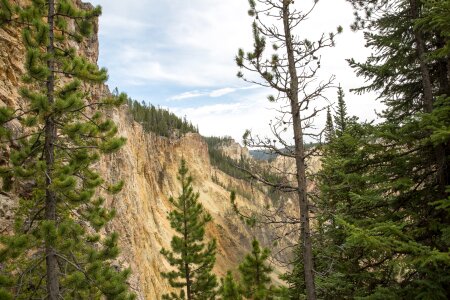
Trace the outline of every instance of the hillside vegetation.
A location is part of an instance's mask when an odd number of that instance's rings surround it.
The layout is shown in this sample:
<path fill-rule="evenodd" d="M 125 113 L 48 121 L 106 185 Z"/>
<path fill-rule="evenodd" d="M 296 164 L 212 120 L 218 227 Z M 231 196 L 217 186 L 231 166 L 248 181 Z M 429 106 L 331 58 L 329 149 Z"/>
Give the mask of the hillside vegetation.
<path fill-rule="evenodd" d="M 132 119 L 142 125 L 147 132 L 154 132 L 160 136 L 169 137 L 180 137 L 189 132 L 198 133 L 198 128 L 194 126 L 191 122 L 187 121 L 186 117 L 182 118 L 166 109 L 142 102 L 140 104 L 137 100 L 128 99 L 127 103 L 128 105 L 128 110 Z"/>

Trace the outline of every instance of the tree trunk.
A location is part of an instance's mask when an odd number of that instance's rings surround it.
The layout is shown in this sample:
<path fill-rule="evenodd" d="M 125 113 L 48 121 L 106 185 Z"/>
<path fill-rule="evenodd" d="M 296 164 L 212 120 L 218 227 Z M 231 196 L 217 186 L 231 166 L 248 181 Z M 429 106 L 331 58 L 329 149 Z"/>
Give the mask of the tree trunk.
<path fill-rule="evenodd" d="M 187 295 L 187 299 L 190 300 L 192 299 L 191 292 L 192 294 L 191 289 L 190 273 L 189 264 L 187 263 L 185 263 L 185 273 L 186 285 Z"/>
<path fill-rule="evenodd" d="M 56 196 L 51 187 L 52 179 L 52 174 L 54 166 L 54 151 L 56 136 L 56 128 L 53 115 L 46 116 L 45 125 L 45 136 L 44 153 L 46 164 L 46 190 L 45 213 L 45 219 L 52 222 L 56 225 L 57 218 L 56 207 Z M 48 299 L 51 300 L 55 300 L 59 299 L 59 273 L 56 252 L 52 245 L 46 240 L 45 252 L 46 258 L 46 272 Z M 54 4 L 54 0 L 48 0 L 48 14 L 49 36 L 49 43 L 47 47 L 47 53 L 49 57 L 47 63 L 50 72 L 47 81 L 47 96 L 50 107 L 54 101 L 54 87 L 55 85 L 54 70 L 54 13 L 55 9 Z"/>
<path fill-rule="evenodd" d="M 422 80 L 424 99 L 424 111 L 430 114 L 433 110 L 433 101 L 434 103 L 430 72 L 425 59 L 426 52 L 425 43 L 423 36 L 419 29 L 413 28 L 416 46 L 416 50 L 419 61 Z M 448 168 L 447 163 L 445 145 L 440 144 L 435 147 L 435 157 L 437 168 L 437 179 L 438 189 L 440 196 L 445 197 L 445 193 L 446 187 L 449 183 Z M 417 20 L 420 16 L 420 8 L 417 0 L 410 0 L 410 8 L 412 20 Z"/>
<path fill-rule="evenodd" d="M 424 40 L 421 32 L 417 29 L 413 29 L 414 33 L 415 40 L 416 46 L 416 50 L 418 57 L 420 66 L 420 70 L 422 79 L 424 104 L 424 110 L 428 113 L 432 112 L 433 108 L 433 101 L 432 86 L 430 74 L 427 64 L 425 60 L 425 53 L 426 53 Z M 419 8 L 416 0 L 410 0 L 410 6 L 412 19 L 414 20 L 419 18 Z"/>
<path fill-rule="evenodd" d="M 187 262 L 187 258 L 188 254 L 186 248 L 187 250 L 187 241 L 188 237 L 187 224 L 186 217 L 187 219 L 187 214 L 186 199 L 183 204 L 183 208 L 184 228 L 184 237 L 183 235 L 184 241 L 184 252 L 185 250 L 184 257 L 185 277 L 186 283 L 186 287 L 187 299 L 190 300 L 192 299 L 190 272 L 189 263 Z M 183 194 L 185 194 L 185 184 L 184 179 L 182 183 L 183 185 Z"/>
<path fill-rule="evenodd" d="M 310 228 L 308 198 L 306 192 L 306 177 L 305 154 L 303 142 L 303 132 L 300 116 L 300 109 L 298 101 L 298 77 L 296 69 L 289 17 L 290 17 L 289 7 L 291 0 L 283 0 L 283 21 L 290 76 L 291 81 L 288 93 L 288 97 L 290 101 L 293 123 L 296 166 L 297 170 L 296 174 L 298 187 L 297 191 L 299 204 L 300 216 L 300 241 L 303 255 L 304 271 L 304 276 L 306 287 L 307 300 L 316 300 L 316 295 L 314 277 L 314 270 L 311 235 Z"/>

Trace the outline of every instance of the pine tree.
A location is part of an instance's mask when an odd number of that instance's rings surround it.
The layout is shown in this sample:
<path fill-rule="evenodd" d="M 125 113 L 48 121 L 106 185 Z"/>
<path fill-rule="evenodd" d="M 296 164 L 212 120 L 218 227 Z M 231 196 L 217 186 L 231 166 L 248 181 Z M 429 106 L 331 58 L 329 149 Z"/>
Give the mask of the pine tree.
<path fill-rule="evenodd" d="M 250 253 L 246 255 L 243 262 L 239 266 L 239 271 L 241 275 L 241 278 L 243 294 L 247 299 L 259 300 L 270 299 L 272 293 L 270 283 L 271 285 L 270 273 L 272 272 L 272 268 L 268 266 L 266 261 L 270 255 L 270 251 L 266 248 L 261 249 L 257 240 L 252 241 L 252 249 Z"/>
<path fill-rule="evenodd" d="M 355 218 L 370 219 L 371 215 L 370 210 L 365 211 L 360 201 L 353 199 L 354 195 L 369 192 L 372 187 L 369 183 L 375 180 L 377 174 L 367 174 L 362 166 L 371 155 L 367 146 L 373 143 L 373 126 L 369 124 L 359 124 L 356 117 L 346 117 L 344 126 L 345 130 L 321 148 L 321 170 L 316 174 L 315 179 L 321 194 L 315 201 L 316 211 L 316 233 L 313 239 L 316 276 L 316 282 L 318 289 L 318 299 L 338 299 L 355 297 L 363 295 L 366 290 L 361 284 L 355 291 L 355 285 L 369 282 L 369 278 L 376 278 L 380 274 L 366 270 L 360 270 L 359 263 L 360 248 L 345 247 L 345 238 L 351 235 L 342 225 L 342 220 L 354 220 Z M 293 300 L 304 295 L 305 283 L 301 274 L 304 272 L 300 249 L 296 249 L 292 270 L 282 276 L 289 286 L 289 295 Z"/>
<path fill-rule="evenodd" d="M 215 299 L 217 283 L 216 276 L 211 272 L 215 262 L 216 241 L 214 240 L 208 243 L 204 243 L 205 225 L 212 220 L 210 215 L 204 211 L 203 206 L 198 202 L 199 194 L 193 191 L 192 182 L 192 177 L 188 175 L 188 169 L 183 158 L 178 172 L 180 181 L 182 188 L 181 194 L 175 199 L 171 197 L 169 200 L 175 208 L 169 214 L 168 219 L 170 220 L 171 226 L 179 234 L 174 236 L 171 241 L 172 252 L 162 248 L 161 253 L 176 270 L 162 273 L 172 287 L 180 289 L 179 293 L 172 292 L 163 296 L 163 299 L 186 299 L 190 300 L 199 299 Z"/>
<path fill-rule="evenodd" d="M 241 293 L 239 285 L 236 283 L 231 272 L 229 271 L 228 271 L 225 277 L 221 279 L 221 286 L 219 292 L 220 295 L 222 300 L 241 300 L 243 299 Z"/>
<path fill-rule="evenodd" d="M 364 296 L 377 278 L 384 278 L 384 269 L 381 265 L 376 271 L 366 268 L 361 268 L 360 256 L 364 253 L 362 244 L 354 244 L 350 247 L 350 237 L 354 232 L 344 224 L 359 222 L 363 223 L 373 219 L 375 203 L 379 200 L 376 187 L 370 183 L 379 181 L 378 174 L 369 173 L 370 169 L 362 167 L 372 154 L 369 147 L 374 141 L 372 133 L 374 127 L 369 124 L 359 124 L 352 122 L 345 125 L 346 130 L 323 148 L 322 167 L 316 178 L 321 197 L 316 201 L 317 211 L 317 223 L 318 233 L 314 239 L 317 261 L 316 269 L 318 274 L 317 283 L 320 291 L 319 297 L 326 299 L 335 299 Z M 385 207 L 379 207 L 377 213 L 386 212 Z"/>
<path fill-rule="evenodd" d="M 325 142 L 328 143 L 332 141 L 336 133 L 335 132 L 333 121 L 330 110 L 330 109 L 328 106 L 327 113 L 327 117 L 324 132 L 325 138 Z"/>
<path fill-rule="evenodd" d="M 107 79 L 106 70 L 100 69 L 77 52 L 76 48 L 92 34 L 95 20 L 101 13 L 100 7 L 77 7 L 71 0 L 35 0 L 26 5 L 18 6 L 3 0 L 1 17 L 6 26 L 21 26 L 26 53 L 24 84 L 21 89 L 21 96 L 27 103 L 18 109 L 1 108 L 0 125 L 5 129 L 12 120 L 18 120 L 23 127 L 23 133 L 15 136 L 11 148 L 9 164 L 0 171 L 3 181 L 3 189 L 15 189 L 21 196 L 16 218 L 15 235 L 1 237 L 0 261 L 3 265 L 0 278 L 0 293 L 4 298 L 8 294 L 16 299 L 101 299 L 129 299 L 134 297 L 128 291 L 126 280 L 130 270 L 121 271 L 112 266 L 112 260 L 118 256 L 117 233 L 101 238 L 100 231 L 115 213 L 104 207 L 104 200 L 99 193 L 100 186 L 112 194 L 121 190 L 122 182 L 108 186 L 94 167 L 102 155 L 117 151 L 126 140 L 116 136 L 117 128 L 111 120 L 102 117 L 103 107 L 120 105 L 126 99 L 124 95 L 102 99 L 93 98 L 85 86 L 103 83 Z"/>
<path fill-rule="evenodd" d="M 165 109 L 157 108 L 153 105 L 148 105 L 144 102 L 140 103 L 135 100 L 128 99 L 128 109 L 133 121 L 140 123 L 147 132 L 153 132 L 161 136 L 170 137 L 175 133 L 176 133 L 180 136 L 189 132 L 194 132 L 198 133 L 198 128 L 189 123 L 186 118 L 182 119 Z"/>
<path fill-rule="evenodd" d="M 335 114 L 334 119 L 336 126 L 336 135 L 341 136 L 345 130 L 346 129 L 346 125 L 348 121 L 347 118 L 347 111 L 346 104 L 344 98 L 344 94 L 343 90 L 339 85 L 338 92 L 338 103 L 336 115 Z"/>
<path fill-rule="evenodd" d="M 450 262 L 448 236 L 450 220 L 449 211 L 445 208 L 448 201 L 449 172 L 448 163 L 450 116 L 449 103 L 449 53 L 446 49 L 445 21 L 448 17 L 445 1 L 394 0 L 390 1 L 365 1 L 351 0 L 358 14 L 353 28 L 366 30 L 367 44 L 373 48 L 375 54 L 362 63 L 350 62 L 360 76 L 364 76 L 368 83 L 356 92 L 376 91 L 386 108 L 381 114 L 383 122 L 359 136 L 353 133 L 345 134 L 331 147 L 323 166 L 329 181 L 324 181 L 322 186 L 323 200 L 331 204 L 331 209 L 323 203 L 324 210 L 336 211 L 334 219 L 330 217 L 323 223 L 329 238 L 323 241 L 326 245 L 324 253 L 331 253 L 334 270 L 324 284 L 331 283 L 334 276 L 334 284 L 327 284 L 329 298 L 363 297 L 401 299 L 415 298 L 444 299 L 449 297 L 449 275 Z"/>

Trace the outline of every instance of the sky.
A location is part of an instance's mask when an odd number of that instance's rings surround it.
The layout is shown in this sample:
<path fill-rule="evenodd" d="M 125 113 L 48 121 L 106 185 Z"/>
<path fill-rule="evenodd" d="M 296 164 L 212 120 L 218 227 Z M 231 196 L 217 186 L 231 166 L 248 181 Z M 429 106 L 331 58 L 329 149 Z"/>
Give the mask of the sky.
<path fill-rule="evenodd" d="M 99 65 L 109 70 L 108 86 L 112 89 L 116 87 L 136 100 L 167 108 L 180 116 L 185 116 L 200 128 L 200 134 L 220 136 L 228 135 L 240 142 L 246 128 L 262 136 L 270 135 L 268 124 L 275 116 L 277 106 L 268 102 L 269 90 L 247 83 L 236 77 L 238 69 L 234 61 L 238 48 L 251 49 L 252 42 L 251 19 L 248 15 L 248 0 L 91 0 L 93 4 L 101 5 L 103 9 L 99 28 L 100 48 Z M 363 85 L 365 81 L 356 77 L 345 59 L 352 58 L 362 62 L 371 52 L 365 47 L 362 33 L 351 32 L 350 25 L 353 20 L 353 8 L 344 0 L 320 0 L 313 13 L 298 33 L 312 39 L 319 37 L 321 33 L 335 31 L 338 25 L 343 26 L 344 32 L 336 38 L 336 47 L 322 52 L 322 67 L 318 80 L 324 80 L 332 75 L 336 76 L 335 84 L 344 87 L 349 113 L 363 120 L 375 119 L 375 110 L 381 110 L 373 95 L 356 96 L 348 90 Z M 315 121 L 318 128 L 324 127 L 325 115 L 319 115 Z M 335 102 L 336 94 L 335 89 L 327 95 L 331 102 Z M 312 5 L 313 0 L 298 0 L 303 4 Z"/>

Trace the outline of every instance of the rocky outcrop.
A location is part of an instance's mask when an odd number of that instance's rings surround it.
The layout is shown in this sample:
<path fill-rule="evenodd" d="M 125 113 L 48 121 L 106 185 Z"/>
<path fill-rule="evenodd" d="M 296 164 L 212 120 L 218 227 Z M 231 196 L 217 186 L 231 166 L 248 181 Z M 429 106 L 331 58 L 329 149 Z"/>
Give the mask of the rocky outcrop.
<path fill-rule="evenodd" d="M 222 144 L 219 147 L 223 154 L 237 161 L 241 159 L 242 158 L 246 159 L 250 159 L 251 157 L 249 151 L 247 147 L 243 147 L 238 143 L 233 140 L 230 140 L 226 141 Z"/>
<path fill-rule="evenodd" d="M 20 78 L 23 73 L 24 67 L 23 65 L 24 61 L 24 48 L 20 40 L 21 39 L 20 30 L 11 26 L 9 27 L 0 28 L 0 106 L 9 105 L 21 105 L 18 89 L 21 80 Z"/>

